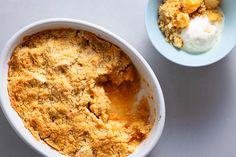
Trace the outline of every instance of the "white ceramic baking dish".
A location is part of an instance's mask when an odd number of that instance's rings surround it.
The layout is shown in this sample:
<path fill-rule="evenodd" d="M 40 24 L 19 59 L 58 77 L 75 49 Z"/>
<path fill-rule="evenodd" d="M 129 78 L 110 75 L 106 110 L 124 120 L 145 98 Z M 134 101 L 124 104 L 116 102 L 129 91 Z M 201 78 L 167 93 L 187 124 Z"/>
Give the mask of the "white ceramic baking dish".
<path fill-rule="evenodd" d="M 153 128 L 148 138 L 141 143 L 137 148 L 129 157 L 143 157 L 147 155 L 153 148 L 157 143 L 161 135 L 164 126 L 165 118 L 165 107 L 164 100 L 161 88 L 157 79 L 154 73 L 148 64 L 140 54 L 130 45 L 126 41 L 109 31 L 96 25 L 89 23 L 72 19 L 47 19 L 45 20 L 39 21 L 31 24 L 25 27 L 20 30 L 8 41 L 3 50 L 0 54 L 0 88 L 1 86 L 0 95 L 0 103 L 3 111 L 6 117 L 10 123 L 12 127 L 21 138 L 28 144 L 33 148 L 44 156 L 53 157 L 62 157 L 65 155 L 62 155 L 50 147 L 42 141 L 36 141 L 29 131 L 25 128 L 23 123 L 21 119 L 11 106 L 8 94 L 7 86 L 8 82 L 8 62 L 10 58 L 15 47 L 22 41 L 23 37 L 33 34 L 46 29 L 63 28 L 72 28 L 81 30 L 85 30 L 91 32 L 104 39 L 116 45 L 122 49 L 130 58 L 140 74 L 142 78 L 142 84 L 142 88 L 146 96 L 151 96 L 154 98 L 148 100 L 152 110 L 152 117 L 155 121 Z"/>

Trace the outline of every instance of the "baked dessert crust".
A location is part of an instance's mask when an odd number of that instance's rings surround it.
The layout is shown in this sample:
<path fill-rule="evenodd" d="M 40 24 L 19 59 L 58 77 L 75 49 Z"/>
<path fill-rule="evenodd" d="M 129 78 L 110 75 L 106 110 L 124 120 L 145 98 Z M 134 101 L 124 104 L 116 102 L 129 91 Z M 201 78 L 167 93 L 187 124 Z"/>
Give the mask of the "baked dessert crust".
<path fill-rule="evenodd" d="M 55 30 L 46 30 L 24 38 L 24 41 L 16 47 L 9 62 L 8 85 L 8 90 L 12 106 L 22 119 L 25 125 L 37 140 L 42 140 L 50 146 L 63 154 L 79 157 L 86 156 L 106 157 L 107 156 L 127 156 L 134 151 L 138 144 L 148 136 L 153 124 L 149 121 L 150 111 L 147 99 L 143 97 L 139 105 L 135 106 L 134 103 L 136 95 L 140 88 L 140 82 L 139 75 L 129 58 L 123 53 L 121 49 L 89 32 L 70 29 L 59 29 Z"/>

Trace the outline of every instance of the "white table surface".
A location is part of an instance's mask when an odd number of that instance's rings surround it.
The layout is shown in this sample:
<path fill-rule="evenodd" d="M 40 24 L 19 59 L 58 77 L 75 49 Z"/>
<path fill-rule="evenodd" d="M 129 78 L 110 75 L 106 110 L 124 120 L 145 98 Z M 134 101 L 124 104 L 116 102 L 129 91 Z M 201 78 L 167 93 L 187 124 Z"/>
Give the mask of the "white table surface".
<path fill-rule="evenodd" d="M 0 49 L 2 49 L 7 40 L 18 30 L 24 26 L 38 20 L 47 18 L 60 17 L 72 18 L 89 21 L 104 27 L 110 30 L 120 36 L 131 44 L 141 53 L 151 66 L 159 79 L 165 97 L 167 114 L 164 132 L 159 142 L 148 157 L 236 157 L 236 61 L 236 47 L 227 57 L 215 64 L 207 67 L 199 68 L 188 68 L 174 64 L 164 58 L 154 49 L 149 40 L 145 28 L 144 20 L 146 0 L 48 0 L 36 0 L 32 1 L 22 0 L 0 0 Z M 15 133 L 8 123 L 1 110 L 0 112 L 0 157 L 39 157 L 41 156 L 24 143 Z"/>

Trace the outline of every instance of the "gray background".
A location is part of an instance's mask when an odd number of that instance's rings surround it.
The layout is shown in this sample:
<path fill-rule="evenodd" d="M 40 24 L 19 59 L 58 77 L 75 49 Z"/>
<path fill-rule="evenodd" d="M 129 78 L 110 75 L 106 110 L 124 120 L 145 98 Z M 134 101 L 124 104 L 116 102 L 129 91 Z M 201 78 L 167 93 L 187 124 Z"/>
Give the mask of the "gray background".
<path fill-rule="evenodd" d="M 0 0 L 0 49 L 2 49 L 7 40 L 18 30 L 24 26 L 41 19 L 56 17 L 66 17 L 89 21 L 104 27 L 110 30 L 120 36 L 131 44 L 141 53 L 151 66 L 159 79 L 165 97 L 167 114 L 165 128 L 160 141 L 148 157 L 236 157 L 236 66 L 235 62 L 236 56 L 236 47 L 226 58 L 215 64 L 207 67 L 199 68 L 188 68 L 174 64 L 164 58 L 154 49 L 149 40 L 145 28 L 144 20 L 146 0 L 96 0 L 37 0 L 33 1 L 21 0 Z M 40 157 L 40 155 L 32 150 L 28 145 L 24 144 L 9 125 L 2 112 L 0 110 L 0 157 Z"/>

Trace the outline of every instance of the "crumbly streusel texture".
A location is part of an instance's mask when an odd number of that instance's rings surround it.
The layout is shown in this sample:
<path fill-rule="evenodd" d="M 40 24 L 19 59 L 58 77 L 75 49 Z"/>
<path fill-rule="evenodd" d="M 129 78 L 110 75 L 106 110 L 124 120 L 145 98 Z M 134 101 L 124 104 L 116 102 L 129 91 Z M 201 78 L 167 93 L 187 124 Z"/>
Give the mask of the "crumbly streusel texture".
<path fill-rule="evenodd" d="M 208 16 L 211 22 L 221 22 L 223 16 L 221 12 L 219 10 L 220 0 L 164 0 L 162 5 L 159 8 L 159 13 L 158 24 L 160 29 L 164 34 L 166 38 L 167 42 L 171 43 L 172 44 L 176 47 L 178 48 L 182 48 L 184 44 L 182 39 L 180 35 L 182 30 L 182 29 L 187 28 L 189 24 L 191 19 L 197 16 Z"/>
<path fill-rule="evenodd" d="M 140 86 L 140 82 L 139 75 L 128 57 L 119 48 L 112 44 L 99 38 L 93 34 L 88 32 L 70 29 L 59 29 L 57 30 L 48 30 L 26 37 L 22 43 L 14 51 L 9 63 L 8 90 L 12 106 L 22 119 L 25 125 L 37 140 L 42 140 L 50 146 L 63 154 L 79 157 L 118 157 L 127 156 L 134 151 L 136 147 L 141 141 L 147 137 L 152 127 L 152 123 L 149 120 L 149 107 L 147 99 L 143 98 L 138 106 L 134 107 L 135 96 L 139 90 Z"/>

